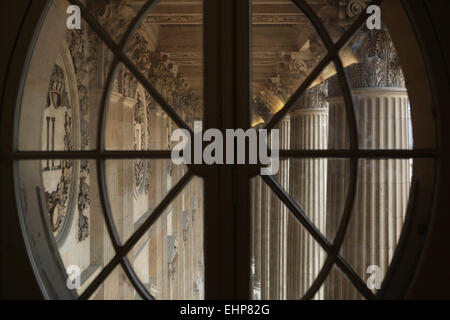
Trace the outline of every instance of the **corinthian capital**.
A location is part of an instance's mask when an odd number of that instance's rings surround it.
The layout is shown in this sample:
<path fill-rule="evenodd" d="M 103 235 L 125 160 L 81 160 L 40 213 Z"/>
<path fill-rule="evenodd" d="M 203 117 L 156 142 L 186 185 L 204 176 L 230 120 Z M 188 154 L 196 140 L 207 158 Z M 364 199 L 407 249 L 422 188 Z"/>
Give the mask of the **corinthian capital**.
<path fill-rule="evenodd" d="M 352 88 L 368 88 L 379 87 L 406 88 L 404 76 L 400 63 L 398 55 L 393 42 L 392 37 L 387 30 L 368 30 L 363 28 L 351 43 L 351 48 L 359 63 L 353 64 L 346 68 L 346 71 Z M 329 80 L 329 90 L 330 96 L 334 96 L 341 95 L 337 77 L 335 77 Z"/>

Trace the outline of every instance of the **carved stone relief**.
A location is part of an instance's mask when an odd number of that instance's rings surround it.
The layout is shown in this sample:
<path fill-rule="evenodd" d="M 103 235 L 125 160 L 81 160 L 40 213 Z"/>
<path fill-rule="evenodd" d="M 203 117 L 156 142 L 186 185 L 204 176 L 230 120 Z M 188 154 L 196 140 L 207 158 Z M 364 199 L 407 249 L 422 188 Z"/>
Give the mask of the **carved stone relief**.
<path fill-rule="evenodd" d="M 66 88 L 64 71 L 60 66 L 55 65 L 49 84 L 47 104 L 44 115 L 44 126 L 43 130 L 44 142 L 44 148 L 48 151 L 62 150 L 58 142 L 61 138 L 57 136 L 62 128 L 64 135 L 62 141 L 65 152 L 73 149 L 73 137 L 71 108 Z M 43 166 L 43 179 L 51 228 L 56 239 L 58 240 L 62 233 L 65 225 L 69 218 L 70 213 L 68 209 L 71 195 L 70 190 L 72 184 L 73 174 L 73 162 L 68 160 L 53 160 L 46 160 Z"/>
<path fill-rule="evenodd" d="M 387 30 L 362 30 L 351 43 L 352 49 L 360 62 L 352 65 L 346 68 L 347 75 L 349 79 L 351 88 L 368 88 L 377 87 L 406 88 L 405 80 L 396 49 L 391 36 Z M 330 97 L 342 95 L 337 75 L 329 79 L 329 93 Z"/>
<path fill-rule="evenodd" d="M 94 36 L 89 33 L 87 27 L 80 30 L 72 30 L 68 31 L 67 41 L 71 54 L 73 62 L 77 84 L 80 109 L 81 150 L 87 150 L 89 147 L 89 88 L 99 79 L 92 80 L 98 73 L 100 60 L 99 51 L 100 42 L 96 41 Z M 89 234 L 88 213 L 89 207 L 91 202 L 89 192 L 89 180 L 90 170 L 88 161 L 82 160 L 80 167 L 80 177 L 78 195 L 78 211 L 79 215 L 78 222 L 78 240 L 82 241 L 88 238 Z"/>
<path fill-rule="evenodd" d="M 141 72 L 145 74 L 155 88 L 178 113 L 183 116 L 185 120 L 190 121 L 200 118 L 201 97 L 190 88 L 188 81 L 179 74 L 177 65 L 171 61 L 169 55 L 164 53 L 150 51 L 148 42 L 139 32 L 135 34 L 130 46 L 128 49 L 128 53 Z M 158 106 L 153 102 L 156 108 Z"/>
<path fill-rule="evenodd" d="M 146 128 L 146 120 L 148 120 L 148 116 L 146 116 L 146 109 L 139 93 L 137 93 L 137 101 L 134 107 L 134 129 L 135 133 L 134 142 L 134 146 L 135 150 L 144 150 L 148 148 L 148 139 L 149 127 Z M 135 190 L 135 194 L 136 198 L 137 198 L 144 194 L 148 194 L 150 190 L 150 162 L 147 160 L 143 160 L 142 159 L 134 161 L 134 172 Z"/>
<path fill-rule="evenodd" d="M 81 241 L 85 240 L 89 235 L 89 229 L 88 218 L 86 214 L 91 204 L 91 201 L 89 195 L 89 180 L 88 182 L 90 171 L 89 162 L 86 160 L 82 160 L 80 167 L 80 181 L 78 199 L 78 209 L 79 213 L 78 226 L 78 240 Z"/>

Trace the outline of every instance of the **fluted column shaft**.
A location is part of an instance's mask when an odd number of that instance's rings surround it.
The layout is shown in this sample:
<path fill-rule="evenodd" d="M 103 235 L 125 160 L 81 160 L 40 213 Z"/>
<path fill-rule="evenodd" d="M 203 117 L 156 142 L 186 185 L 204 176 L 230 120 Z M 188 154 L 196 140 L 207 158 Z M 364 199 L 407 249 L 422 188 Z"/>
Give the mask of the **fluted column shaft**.
<path fill-rule="evenodd" d="M 327 180 L 327 190 L 326 235 L 328 239 L 334 239 L 338 230 L 345 205 L 349 176 L 349 161 L 329 161 L 328 165 Z M 328 149 L 335 150 L 341 150 L 349 148 L 349 135 L 347 115 L 345 102 L 342 96 L 332 97 L 328 99 L 329 107 L 329 128 Z M 347 297 L 349 293 L 345 293 L 350 289 L 352 293 L 354 288 L 347 288 L 348 282 L 338 270 L 332 269 L 324 286 L 324 299 L 331 300 L 340 297 Z"/>
<path fill-rule="evenodd" d="M 286 299 L 287 295 L 287 284 L 289 280 L 287 276 L 287 263 L 288 259 L 287 244 L 287 226 L 289 213 L 287 209 L 278 198 L 264 182 L 260 179 L 253 180 L 253 202 L 252 206 L 253 218 L 253 253 L 254 265 L 253 290 L 259 293 L 262 299 Z M 287 117 L 283 119 L 278 127 L 280 135 L 280 149 L 289 149 L 290 141 L 290 118 Z M 289 190 L 289 161 L 282 161 L 280 165 L 279 171 L 277 175 L 277 179 L 283 188 L 287 191 Z"/>
<path fill-rule="evenodd" d="M 352 219 L 342 251 L 342 255 L 351 263 L 357 273 L 364 278 L 367 268 L 372 265 L 380 267 L 381 275 L 385 274 L 393 255 L 401 230 L 403 223 L 409 196 L 410 180 L 410 161 L 401 159 L 387 160 L 369 160 L 360 160 L 358 175 L 358 184 Z M 354 90 L 354 95 L 359 133 L 360 149 L 398 149 L 402 150 L 410 148 L 409 107 L 408 97 L 406 89 L 398 88 L 363 88 Z M 334 190 L 329 198 L 329 221 L 339 215 L 336 211 L 331 217 L 332 210 L 345 200 L 345 194 L 335 186 L 341 178 L 337 172 L 337 168 L 332 168 L 329 174 L 329 190 Z M 351 284 L 344 284 L 340 276 L 335 275 L 327 291 L 328 298 L 341 299 L 357 299 L 356 291 L 350 288 Z M 328 231 L 335 232 L 340 221 L 333 221 L 333 225 Z M 336 117 L 330 118 L 330 122 L 341 121 L 337 113 Z M 336 103 L 336 109 L 344 106 L 340 103 Z"/>
<path fill-rule="evenodd" d="M 324 252 L 294 217 L 288 216 L 288 251 L 289 261 L 287 269 L 288 275 L 288 299 L 298 299 L 308 290 L 322 266 L 325 257 Z M 290 168 L 291 172 L 290 191 L 291 196 L 296 200 L 313 223 L 321 230 L 325 230 L 326 224 L 326 193 L 327 159 L 298 159 L 291 161 Z M 328 137 L 328 108 L 304 108 L 296 111 L 292 114 L 291 135 L 291 149 L 310 150 L 326 149 Z M 323 297 L 322 290 L 319 294 L 319 298 Z"/>

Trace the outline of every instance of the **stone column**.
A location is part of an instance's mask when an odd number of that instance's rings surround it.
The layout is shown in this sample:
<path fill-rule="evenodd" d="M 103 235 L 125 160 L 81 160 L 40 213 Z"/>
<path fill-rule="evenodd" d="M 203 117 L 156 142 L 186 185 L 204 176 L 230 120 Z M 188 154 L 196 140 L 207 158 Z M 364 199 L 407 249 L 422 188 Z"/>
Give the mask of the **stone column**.
<path fill-rule="evenodd" d="M 327 188 L 326 237 L 331 240 L 334 239 L 338 230 L 345 204 L 348 185 L 349 171 L 350 167 L 348 161 L 343 160 L 341 161 L 329 161 L 327 168 Z M 339 150 L 348 149 L 349 145 L 349 135 L 346 108 L 344 99 L 340 93 L 337 97 L 329 87 L 329 96 L 328 100 L 329 106 L 329 126 L 328 149 L 333 150 Z M 337 270 L 332 269 L 324 287 L 324 299 L 333 299 L 341 294 L 342 290 L 346 290 L 345 285 L 348 283 Z M 338 81 L 336 78 L 332 81 Z"/>
<path fill-rule="evenodd" d="M 324 252 L 308 233 L 292 215 L 288 217 L 288 254 L 289 258 L 287 270 L 288 278 L 288 299 L 299 299 L 309 288 L 323 264 L 325 256 Z M 297 159 L 290 162 L 290 194 L 298 203 L 312 222 L 321 230 L 325 230 L 327 159 Z M 319 150 L 327 148 L 328 132 L 327 126 L 328 120 L 328 110 L 325 98 L 327 85 L 321 84 L 307 91 L 298 104 L 296 110 L 291 113 L 292 120 L 291 129 L 291 149 L 302 150 Z M 322 290 L 318 297 L 323 297 Z"/>
<path fill-rule="evenodd" d="M 348 229 L 341 253 L 350 263 L 364 281 L 367 277 L 366 269 L 373 264 L 380 267 L 382 277 L 386 273 L 398 240 L 403 223 L 409 195 L 410 181 L 410 160 L 360 160 L 358 174 L 358 182 L 352 220 Z M 353 90 L 359 135 L 360 149 L 410 149 L 410 129 L 409 102 L 402 73 L 391 37 L 387 31 L 380 30 L 364 33 L 357 49 L 361 63 L 350 66 L 347 70 Z M 337 185 L 340 178 L 334 165 L 329 170 L 329 183 L 328 220 L 330 224 L 329 232 L 335 232 L 339 222 L 335 217 L 339 214 L 332 208 L 337 208 L 345 199 L 345 193 Z M 328 299 L 356 299 L 360 298 L 350 283 L 344 280 L 342 274 L 331 273 L 326 289 Z M 334 94 L 329 102 L 336 110 L 330 118 L 330 127 L 340 124 L 345 107 L 339 90 L 334 90 L 337 79 L 330 79 L 330 89 Z M 336 147 L 342 147 L 345 137 L 342 135 L 337 137 L 330 136 Z"/>
<path fill-rule="evenodd" d="M 112 216 L 118 232 L 123 241 L 129 237 L 133 230 L 133 180 L 129 178 L 134 173 L 131 161 L 124 161 L 108 160 L 106 164 L 106 179 Z M 133 146 L 133 107 L 136 101 L 125 97 L 119 93 L 113 92 L 110 97 L 109 109 L 105 136 L 105 142 L 109 149 L 114 150 L 126 150 Z M 131 298 L 125 279 L 120 272 L 116 270 L 108 278 L 103 285 L 105 299 L 127 299 Z M 105 266 L 115 254 L 115 251 L 107 240 L 104 249 Z M 110 238 L 105 227 L 104 234 L 105 239 Z"/>
<path fill-rule="evenodd" d="M 286 272 L 288 259 L 287 244 L 287 225 L 289 213 L 287 209 L 262 179 L 255 179 L 253 182 L 253 205 L 252 209 L 253 215 L 253 258 L 254 262 L 253 281 L 254 298 L 271 299 L 286 299 L 288 278 Z M 285 117 L 277 128 L 280 130 L 280 149 L 289 149 L 290 143 L 290 117 Z M 284 161 L 280 163 L 280 168 L 277 175 L 277 179 L 283 188 L 289 192 L 289 161 Z"/>

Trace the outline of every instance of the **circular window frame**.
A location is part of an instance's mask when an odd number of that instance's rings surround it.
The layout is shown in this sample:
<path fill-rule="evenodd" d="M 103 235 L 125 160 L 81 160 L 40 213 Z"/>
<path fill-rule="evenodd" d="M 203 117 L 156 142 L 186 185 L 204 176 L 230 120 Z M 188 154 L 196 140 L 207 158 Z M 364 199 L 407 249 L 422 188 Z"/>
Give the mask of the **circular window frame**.
<path fill-rule="evenodd" d="M 14 55 L 9 66 L 9 74 L 16 72 L 22 76 L 9 80 L 5 88 L 2 123 L 3 130 L 1 138 L 4 146 L 8 146 L 4 161 L 12 162 L 20 157 L 16 154 L 17 148 L 18 112 L 20 105 L 20 97 L 23 89 L 27 67 L 30 61 L 33 46 L 37 39 L 36 25 L 40 26 L 46 16 L 45 12 L 48 8 L 48 3 L 44 6 L 35 3 L 30 5 L 15 48 Z M 418 262 L 425 241 L 431 214 L 431 209 L 434 205 L 422 197 L 418 197 L 414 212 L 410 214 L 412 221 L 409 221 L 410 225 L 403 227 L 409 231 L 404 233 L 398 247 L 401 254 L 397 253 L 385 281 L 389 282 L 384 291 L 380 293 L 380 297 L 387 298 L 397 298 L 405 296 Z M 19 213 L 17 221 L 21 226 L 23 232 L 19 237 L 24 237 L 31 264 L 40 283 L 41 288 L 52 289 L 43 294 L 45 298 L 64 298 L 63 292 L 68 292 L 65 288 L 65 279 L 63 275 L 56 279 L 42 279 L 39 270 L 39 264 L 46 263 L 54 264 L 55 258 L 58 254 L 49 247 L 45 249 L 48 255 L 39 256 L 43 261 L 32 261 L 40 249 L 34 247 L 29 235 L 35 234 L 44 231 L 38 226 L 32 226 L 39 228 L 31 233 L 28 222 L 23 220 L 23 215 Z M 436 97 L 432 95 L 432 82 L 427 78 L 423 77 L 423 81 L 420 86 L 429 90 L 429 96 L 434 98 L 431 105 L 436 106 Z M 7 178 L 4 185 L 13 185 L 18 180 L 16 167 L 14 176 L 9 172 L 3 176 Z M 19 212 L 22 201 L 19 196 L 20 192 L 17 182 L 15 185 L 16 202 Z M 442 162 L 440 152 L 432 156 L 424 150 L 423 158 L 433 157 Z M 436 120 L 436 139 L 442 140 L 441 127 Z M 418 136 L 416 129 L 416 124 L 413 119 L 413 127 L 414 137 Z M 440 165 L 436 165 L 435 176 L 439 176 Z M 13 167 L 2 166 L 2 172 Z M 421 171 L 414 165 L 414 172 Z M 408 66 L 403 65 L 403 69 L 407 72 Z M 426 74 L 426 68 L 424 64 L 422 71 Z M 427 177 L 438 183 L 434 177 Z M 391 31 L 395 29 L 387 23 Z M 417 104 L 411 100 L 413 108 Z M 39 21 L 39 24 L 33 24 L 33 21 Z M 401 274 L 393 278 L 394 273 Z M 68 294 L 67 298 L 74 298 Z M 398 273 L 394 270 L 403 270 Z M 419 41 L 412 35 L 417 43 Z M 432 182 L 433 188 L 437 188 Z M 422 206 L 429 210 L 423 210 Z M 399 54 L 402 58 L 401 49 Z M 435 202 L 436 197 L 432 197 Z M 64 287 L 63 291 L 59 290 Z M 404 266 L 408 266 L 405 270 Z M 393 34 L 396 43 L 396 38 Z"/>

